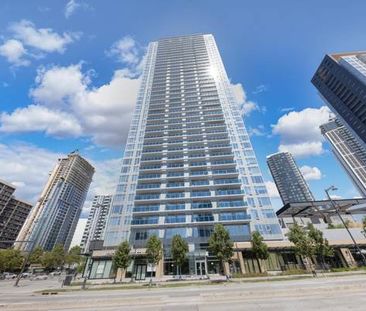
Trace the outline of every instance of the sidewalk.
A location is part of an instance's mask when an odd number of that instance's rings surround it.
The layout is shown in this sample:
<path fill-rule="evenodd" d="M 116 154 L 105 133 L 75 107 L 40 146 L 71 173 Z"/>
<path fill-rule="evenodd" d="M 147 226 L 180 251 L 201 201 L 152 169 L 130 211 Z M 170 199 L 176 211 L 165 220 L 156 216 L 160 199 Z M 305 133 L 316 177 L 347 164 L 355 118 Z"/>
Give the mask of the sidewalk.
<path fill-rule="evenodd" d="M 153 287 L 177 287 L 181 286 L 204 285 L 211 285 L 221 283 L 226 284 L 226 276 L 214 276 L 207 279 L 188 279 L 176 280 L 172 279 L 158 280 L 153 280 Z M 314 278 L 313 274 L 295 274 L 293 275 L 265 276 L 255 277 L 231 278 L 229 283 L 241 283 L 262 282 L 266 282 L 286 280 L 294 280 L 306 278 Z M 115 283 L 108 283 L 90 284 L 88 280 L 86 288 L 90 290 L 107 289 L 133 289 L 145 287 L 148 287 L 150 279 L 142 281 Z M 336 272 L 326 272 L 324 273 L 320 272 L 317 274 L 317 278 L 330 277 L 338 277 L 355 275 L 359 275 L 361 274 L 366 276 L 366 270 L 360 270 L 358 271 Z M 62 289 L 66 291 L 71 290 L 71 291 L 81 289 L 80 283 L 65 287 Z"/>

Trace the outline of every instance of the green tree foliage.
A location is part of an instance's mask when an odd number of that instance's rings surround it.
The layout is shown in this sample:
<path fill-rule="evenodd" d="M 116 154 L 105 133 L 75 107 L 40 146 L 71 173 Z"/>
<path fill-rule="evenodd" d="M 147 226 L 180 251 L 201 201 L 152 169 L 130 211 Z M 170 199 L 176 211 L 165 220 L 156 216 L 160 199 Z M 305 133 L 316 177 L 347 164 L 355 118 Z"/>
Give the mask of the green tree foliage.
<path fill-rule="evenodd" d="M 46 270 L 51 271 L 63 266 L 65 262 L 65 259 L 66 255 L 63 247 L 60 243 L 54 246 L 54 248 L 49 252 L 44 252 L 43 256 L 42 257 L 42 264 Z"/>
<path fill-rule="evenodd" d="M 318 229 L 316 229 L 312 224 L 308 224 L 308 234 L 309 238 L 313 240 L 314 246 L 314 251 L 315 255 L 319 256 L 321 259 L 324 268 L 325 261 L 325 257 L 330 257 L 334 256 L 334 249 L 329 245 L 329 241 L 323 236 L 323 232 Z"/>
<path fill-rule="evenodd" d="M 324 257 L 330 257 L 334 255 L 334 250 L 329 244 L 328 240 L 323 237 L 323 233 L 317 229 L 311 224 L 308 226 L 307 230 L 297 224 L 294 224 L 287 235 L 289 240 L 295 245 L 295 252 L 300 255 L 306 258 L 307 263 L 309 263 L 312 256 L 316 255 L 320 257 L 324 266 Z M 308 265 L 305 266 L 309 269 Z"/>
<path fill-rule="evenodd" d="M 362 221 L 362 230 L 363 228 L 362 232 L 365 237 L 366 237 L 366 216 L 365 216 Z"/>
<path fill-rule="evenodd" d="M 186 260 L 188 251 L 189 251 L 188 244 L 180 235 L 176 235 L 172 237 L 171 250 L 171 255 L 174 262 L 176 263 L 178 271 L 179 271 L 179 275 L 181 275 L 181 268 L 183 264 Z"/>
<path fill-rule="evenodd" d="M 32 252 L 29 259 L 29 263 L 32 264 L 42 264 L 42 259 L 44 252 L 42 248 L 43 247 L 37 246 Z"/>
<path fill-rule="evenodd" d="M 124 242 L 120 243 L 113 257 L 113 267 L 115 272 L 116 272 L 114 281 L 115 279 L 116 281 L 117 271 L 119 269 L 126 270 L 127 268 L 130 264 L 132 259 L 130 255 L 130 251 L 131 249 L 129 244 L 128 241 L 122 241 Z M 122 275 L 121 278 L 122 280 Z"/>
<path fill-rule="evenodd" d="M 9 249 L 1 249 L 0 252 L 0 272 L 4 272 L 4 271 L 8 272 L 12 272 L 16 271 L 20 269 L 24 259 L 20 251 L 12 248 L 7 248 Z"/>
<path fill-rule="evenodd" d="M 259 268 L 260 268 L 260 272 L 263 272 L 261 261 L 267 259 L 269 256 L 268 248 L 267 244 L 263 242 L 263 238 L 259 232 L 255 231 L 252 234 L 251 245 L 252 243 L 252 250 L 258 262 Z"/>
<path fill-rule="evenodd" d="M 296 222 L 290 229 L 288 233 L 287 234 L 289 241 L 293 243 L 295 247 L 295 252 L 299 255 L 303 256 L 309 259 L 314 255 L 315 251 L 315 247 L 314 242 L 308 235 L 305 229 L 297 224 Z"/>
<path fill-rule="evenodd" d="M 224 263 L 229 261 L 233 255 L 233 243 L 230 238 L 229 232 L 225 228 L 222 224 L 218 224 L 214 226 L 214 230 L 208 241 L 209 245 L 208 249 L 213 255 L 217 257 L 223 267 L 224 271 L 225 271 Z"/>
<path fill-rule="evenodd" d="M 82 261 L 81 250 L 80 246 L 75 246 L 70 249 L 65 258 L 65 263 L 69 265 L 71 265 L 75 264 L 80 265 Z"/>
<path fill-rule="evenodd" d="M 146 246 L 146 254 L 148 262 L 149 263 L 154 267 L 156 267 L 156 266 L 162 258 L 162 244 L 160 240 L 156 235 L 152 235 L 148 240 Z M 152 282 L 152 276 L 151 274 L 150 281 L 150 285 Z"/>

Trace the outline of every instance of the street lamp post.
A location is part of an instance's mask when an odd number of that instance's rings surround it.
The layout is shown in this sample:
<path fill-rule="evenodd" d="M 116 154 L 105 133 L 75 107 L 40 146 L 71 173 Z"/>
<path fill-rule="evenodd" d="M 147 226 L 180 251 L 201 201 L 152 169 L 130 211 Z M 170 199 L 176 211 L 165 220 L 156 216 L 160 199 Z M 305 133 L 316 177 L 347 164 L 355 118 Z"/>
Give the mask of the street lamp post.
<path fill-rule="evenodd" d="M 90 259 L 89 261 L 90 255 L 89 253 L 84 253 L 86 254 L 82 254 L 86 257 L 86 260 L 83 273 L 84 273 L 84 277 L 82 285 L 81 289 L 82 288 L 84 291 L 86 288 L 86 284 L 88 277 L 89 279 L 91 267 L 92 263 Z"/>
<path fill-rule="evenodd" d="M 366 265 L 366 259 L 349 229 L 346 223 L 341 215 L 338 208 L 335 203 L 332 199 L 330 195 L 329 196 L 329 191 L 335 191 L 338 189 L 333 185 L 326 189 L 325 190 L 326 194 L 328 198 L 335 210 L 343 225 L 347 231 L 350 237 L 351 238 L 356 249 L 360 255 L 362 259 L 364 265 Z"/>

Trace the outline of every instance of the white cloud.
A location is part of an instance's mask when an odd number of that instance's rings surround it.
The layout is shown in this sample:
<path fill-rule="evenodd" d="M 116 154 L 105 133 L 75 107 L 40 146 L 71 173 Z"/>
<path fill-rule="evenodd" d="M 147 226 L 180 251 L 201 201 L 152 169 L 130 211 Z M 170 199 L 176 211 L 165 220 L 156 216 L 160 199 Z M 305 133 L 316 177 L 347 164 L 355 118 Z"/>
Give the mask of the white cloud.
<path fill-rule="evenodd" d="M 292 111 L 280 117 L 275 125 L 272 125 L 273 129 L 272 130 L 273 134 L 281 136 L 281 142 L 279 147 L 279 151 L 289 151 L 296 157 L 303 157 L 313 155 L 320 155 L 323 151 L 322 144 L 323 138 L 320 131 L 319 126 L 329 120 L 330 112 L 329 108 L 325 106 L 318 109 L 314 108 L 307 108 L 298 112 Z"/>
<path fill-rule="evenodd" d="M 44 131 L 50 135 L 62 136 L 77 135 L 91 138 L 94 143 L 105 146 L 120 147 L 126 138 L 135 103 L 140 82 L 139 78 L 132 78 L 123 70 L 116 70 L 110 82 L 97 88 L 91 88 L 90 83 L 91 76 L 90 72 L 83 73 L 80 64 L 66 67 L 54 66 L 48 69 L 42 68 L 38 73 L 36 80 L 36 86 L 29 92 L 36 104 L 15 111 L 9 114 L 1 114 L 0 130 L 8 132 Z M 35 110 L 42 112 L 41 116 L 36 114 Z M 26 126 L 21 122 L 25 122 Z"/>
<path fill-rule="evenodd" d="M 278 148 L 279 152 L 289 152 L 295 157 L 303 157 L 314 156 L 322 154 L 324 152 L 321 141 L 317 142 L 306 142 L 302 143 L 286 144 L 280 144 Z"/>
<path fill-rule="evenodd" d="M 15 66 L 26 66 L 30 64 L 30 59 L 35 59 L 44 57 L 46 53 L 56 52 L 63 53 L 69 44 L 80 38 L 80 33 L 66 32 L 61 34 L 57 33 L 51 28 L 37 28 L 31 21 L 25 20 L 21 20 L 21 21 L 13 23 L 8 28 L 10 33 L 9 37 L 0 47 L 0 55 L 4 56 L 7 60 L 7 61 Z"/>
<path fill-rule="evenodd" d="M 119 62 L 130 65 L 136 65 L 139 63 L 140 59 L 139 53 L 140 49 L 139 49 L 135 40 L 130 36 L 125 36 L 119 40 L 114 43 L 113 44 L 109 51 L 106 52 L 107 55 L 111 57 L 115 57 Z"/>
<path fill-rule="evenodd" d="M 59 34 L 55 32 L 50 28 L 36 28 L 34 24 L 30 21 L 26 20 L 22 20 L 12 24 L 9 29 L 13 34 L 15 38 L 23 42 L 24 45 L 29 46 L 41 51 L 46 52 L 56 52 L 63 53 L 65 50 L 67 45 L 73 42 L 79 38 L 80 34 L 76 33 L 64 32 L 63 34 Z"/>
<path fill-rule="evenodd" d="M 73 0 L 71 0 L 66 3 L 64 13 L 66 19 L 75 14 L 75 12 L 81 9 L 86 10 L 93 10 L 93 7 L 89 4 L 85 2 Z"/>
<path fill-rule="evenodd" d="M 91 163 L 95 168 L 95 174 L 93 178 L 93 182 L 91 186 L 91 192 L 94 194 L 114 194 L 116 187 L 120 171 L 121 163 L 121 159 L 119 158 L 110 159 L 101 161 L 91 161 Z"/>
<path fill-rule="evenodd" d="M 248 134 L 251 136 L 265 136 L 267 135 L 265 127 L 262 125 L 258 125 L 258 127 L 249 127 L 248 130 Z"/>
<path fill-rule="evenodd" d="M 82 237 L 87 223 L 87 219 L 85 218 L 80 218 L 78 222 L 74 233 L 73 238 L 70 245 L 70 249 L 75 246 L 79 246 L 81 243 Z"/>
<path fill-rule="evenodd" d="M 17 189 L 15 193 L 17 197 L 35 204 L 42 189 L 47 180 L 49 172 L 52 170 L 61 154 L 51 152 L 47 150 L 30 145 L 22 144 L 0 144 L 0 175 L 2 179 L 15 185 Z"/>
<path fill-rule="evenodd" d="M 4 113 L 0 114 L 0 132 L 10 132 L 14 133 L 18 132 L 27 132 L 44 131 L 46 134 L 58 137 L 73 136 L 77 136 L 81 135 L 82 129 L 76 118 L 72 115 L 65 112 L 55 110 L 51 110 L 46 107 L 37 105 L 30 105 L 24 108 L 19 108 L 10 114 Z"/>
<path fill-rule="evenodd" d="M 140 83 L 140 79 L 126 76 L 124 70 L 117 70 L 114 75 L 110 83 L 104 85 L 98 88 L 93 89 L 84 93 L 84 98 L 74 102 L 75 110 L 83 120 L 84 127 L 86 131 L 92 134 L 93 141 L 99 145 L 114 146 L 119 147 L 123 143 L 127 136 L 130 123 L 135 105 L 138 90 Z"/>
<path fill-rule="evenodd" d="M 257 94 L 259 94 L 267 91 L 268 89 L 268 87 L 266 85 L 262 84 L 260 85 L 258 85 L 254 91 L 252 93 L 256 95 Z"/>
<path fill-rule="evenodd" d="M 279 198 L 280 196 L 277 188 L 274 182 L 270 181 L 266 181 L 265 184 L 266 187 L 268 192 L 269 197 L 274 198 Z"/>
<path fill-rule="evenodd" d="M 65 7 L 65 11 L 64 13 L 66 18 L 68 18 L 73 14 L 74 14 L 76 10 L 80 7 L 80 4 L 74 0 L 70 0 L 66 5 Z"/>
<path fill-rule="evenodd" d="M 28 144 L 0 144 L 0 178 L 16 186 L 15 196 L 19 199 L 27 201 L 34 205 L 39 198 L 41 192 L 46 183 L 50 173 L 57 163 L 57 159 L 66 155 L 54 152 Z M 120 166 L 120 159 L 112 159 L 95 161 L 87 159 L 96 169 L 81 216 L 73 238 L 72 246 L 79 245 L 85 224 L 87 215 L 88 215 L 93 197 L 98 194 L 113 194 L 117 183 Z"/>
<path fill-rule="evenodd" d="M 313 180 L 319 180 L 322 178 L 322 174 L 319 168 L 315 167 L 312 167 L 304 165 L 305 166 L 300 167 L 300 170 L 303 175 L 304 179 L 308 181 Z"/>
<path fill-rule="evenodd" d="M 27 200 L 34 204 L 37 200 L 48 178 L 48 175 L 57 163 L 57 159 L 65 155 L 37 147 L 33 145 L 16 143 L 17 144 L 0 144 L 0 178 L 17 186 L 16 195 L 19 199 Z M 91 160 L 86 157 L 95 168 L 95 173 L 93 177 L 93 182 L 91 183 L 83 215 L 85 217 L 90 207 L 89 203 L 95 194 L 113 194 L 117 183 L 120 166 L 120 159 L 96 160 Z"/>
<path fill-rule="evenodd" d="M 37 72 L 37 76 L 35 80 L 36 84 L 35 88 L 30 90 L 30 95 L 36 103 L 58 108 L 64 104 L 66 105 L 75 100 L 76 97 L 85 92 L 90 82 L 89 74 L 83 74 L 81 71 L 81 64 L 72 65 L 65 67 L 54 66 L 50 68 L 41 67 Z"/>
<path fill-rule="evenodd" d="M 11 40 L 7 40 L 4 44 L 0 46 L 0 55 L 4 56 L 7 60 L 9 62 L 16 66 L 26 66 L 30 64 L 29 60 L 24 59 L 24 56 L 26 56 L 27 52 L 23 45 L 20 41 L 13 39 L 9 39 Z"/>
<path fill-rule="evenodd" d="M 239 105 L 240 105 L 243 116 L 249 116 L 251 112 L 256 111 L 260 111 L 264 112 L 265 111 L 264 107 L 260 107 L 259 105 L 254 102 L 248 100 L 244 89 L 241 83 L 236 83 L 238 84 L 231 84 L 234 96 Z"/>

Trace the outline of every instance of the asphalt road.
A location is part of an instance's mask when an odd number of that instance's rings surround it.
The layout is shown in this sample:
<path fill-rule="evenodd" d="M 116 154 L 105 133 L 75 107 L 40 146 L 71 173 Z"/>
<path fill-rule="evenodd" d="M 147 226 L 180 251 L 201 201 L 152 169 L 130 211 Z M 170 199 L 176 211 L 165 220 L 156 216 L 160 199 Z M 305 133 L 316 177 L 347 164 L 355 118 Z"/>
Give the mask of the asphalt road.
<path fill-rule="evenodd" d="M 236 310 L 330 310 L 335 311 L 342 310 L 366 310 L 366 275 L 351 275 L 339 277 L 322 277 L 311 279 L 242 283 L 235 283 L 169 288 L 149 288 L 116 290 L 80 291 L 60 293 L 54 296 L 43 296 L 33 292 L 45 288 L 59 288 L 60 284 L 56 280 L 38 281 L 23 281 L 21 288 L 13 288 L 11 282 L 5 281 L 0 281 L 0 310 L 82 310 L 169 310 L 208 310 L 212 311 L 219 310 L 231 311 Z"/>

